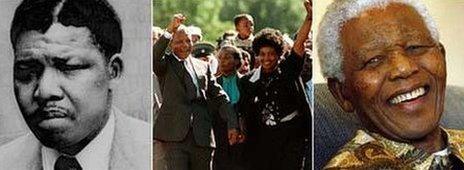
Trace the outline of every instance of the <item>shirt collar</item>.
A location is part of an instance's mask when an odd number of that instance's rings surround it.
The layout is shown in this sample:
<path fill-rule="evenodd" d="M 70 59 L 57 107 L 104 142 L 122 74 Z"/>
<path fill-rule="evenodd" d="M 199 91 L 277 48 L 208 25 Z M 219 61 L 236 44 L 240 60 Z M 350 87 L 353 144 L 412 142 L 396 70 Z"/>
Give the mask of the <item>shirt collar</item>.
<path fill-rule="evenodd" d="M 106 124 L 100 132 L 88 145 L 75 156 L 82 168 L 92 170 L 96 169 L 101 170 L 105 170 L 109 169 L 110 152 L 113 140 L 114 135 L 115 123 L 114 112 L 113 108 L 110 112 L 110 115 Z M 42 146 L 41 150 L 42 158 L 42 162 L 44 170 L 54 170 L 54 165 L 58 157 L 62 154 L 54 149 Z"/>
<path fill-rule="evenodd" d="M 186 59 L 180 59 L 173 51 L 172 55 L 176 58 L 175 59 L 180 62 L 183 61 L 185 61 L 189 59 L 190 55 L 185 58 Z"/>
<path fill-rule="evenodd" d="M 249 80 L 250 82 L 254 83 L 260 79 L 261 67 L 260 65 L 253 73 Z"/>
<path fill-rule="evenodd" d="M 389 151 L 399 158 L 405 158 L 413 156 L 419 158 L 431 160 L 430 157 L 441 156 L 446 156 L 451 154 L 457 156 L 463 163 L 464 161 L 462 153 L 463 150 L 462 147 L 464 143 L 463 137 L 461 133 L 454 134 L 451 132 L 441 127 L 440 127 L 443 136 L 445 140 L 445 147 L 444 149 L 431 154 L 428 154 L 426 151 L 416 148 L 412 145 L 406 143 L 402 143 L 390 140 L 381 136 L 381 135 L 374 133 L 366 133 L 366 135 L 370 136 L 382 145 Z"/>

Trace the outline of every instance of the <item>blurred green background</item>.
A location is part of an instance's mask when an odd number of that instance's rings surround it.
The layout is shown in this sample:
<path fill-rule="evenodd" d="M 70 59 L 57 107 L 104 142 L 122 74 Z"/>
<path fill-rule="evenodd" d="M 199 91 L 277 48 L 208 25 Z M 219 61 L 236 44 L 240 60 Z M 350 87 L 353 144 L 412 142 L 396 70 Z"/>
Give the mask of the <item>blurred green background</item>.
<path fill-rule="evenodd" d="M 248 13 L 252 15 L 255 21 L 255 28 L 254 35 L 263 28 L 268 27 L 279 29 L 284 33 L 292 34 L 296 32 L 302 22 L 306 12 L 305 11 L 302 0 L 153 0 L 153 25 L 158 26 L 164 29 L 175 13 L 182 13 L 187 16 L 186 26 L 193 25 L 200 27 L 203 33 L 203 40 L 209 41 L 214 43 L 217 38 L 226 30 L 234 30 L 233 17 L 238 14 L 243 13 Z"/>

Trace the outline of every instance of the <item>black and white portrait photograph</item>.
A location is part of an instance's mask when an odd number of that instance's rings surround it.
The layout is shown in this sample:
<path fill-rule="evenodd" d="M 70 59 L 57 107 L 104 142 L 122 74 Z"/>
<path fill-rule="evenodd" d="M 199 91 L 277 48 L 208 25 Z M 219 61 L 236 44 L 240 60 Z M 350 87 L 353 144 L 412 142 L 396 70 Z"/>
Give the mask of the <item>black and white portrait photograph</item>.
<path fill-rule="evenodd" d="M 151 169 L 151 112 L 152 108 L 151 81 L 151 0 L 126 1 L 108 0 L 1 0 L 0 11 L 0 141 L 0 169 L 31 170 L 67 170 L 71 169 L 82 170 L 126 169 L 142 170 Z"/>

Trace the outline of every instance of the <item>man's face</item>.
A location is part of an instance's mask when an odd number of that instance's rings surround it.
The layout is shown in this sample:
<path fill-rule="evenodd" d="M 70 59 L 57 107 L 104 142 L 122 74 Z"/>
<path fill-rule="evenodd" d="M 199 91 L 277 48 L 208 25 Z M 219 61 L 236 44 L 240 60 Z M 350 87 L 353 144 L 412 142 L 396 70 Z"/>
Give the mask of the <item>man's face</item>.
<path fill-rule="evenodd" d="M 200 40 L 200 36 L 198 35 L 194 35 L 190 36 L 192 37 L 192 42 L 195 43 L 199 41 Z"/>
<path fill-rule="evenodd" d="M 421 138 L 437 128 L 443 109 L 446 80 L 446 68 L 444 55 L 438 42 L 434 41 L 421 17 L 413 8 L 399 4 L 392 4 L 383 9 L 374 9 L 366 11 L 357 18 L 348 21 L 341 30 L 341 38 L 344 58 L 343 69 L 345 80 L 343 93 L 356 111 L 365 125 L 390 138 L 401 141 L 408 141 Z"/>
<path fill-rule="evenodd" d="M 242 38 L 248 38 L 252 33 L 254 29 L 254 27 L 253 23 L 249 20 L 245 18 L 243 19 L 241 19 L 236 26 L 236 31 L 238 32 L 238 36 Z"/>
<path fill-rule="evenodd" d="M 110 103 L 109 88 L 109 78 L 105 58 L 92 41 L 90 30 L 84 27 L 64 26 L 56 22 L 43 34 L 36 31 L 29 31 L 22 34 L 17 42 L 14 64 L 14 89 L 16 98 L 25 121 L 38 139 L 46 146 L 61 149 L 69 147 L 88 138 L 92 135 L 96 135 L 107 121 Z"/>
<path fill-rule="evenodd" d="M 203 61 L 208 62 L 210 61 L 209 56 L 211 54 L 205 54 L 207 55 L 202 55 L 197 58 L 201 60 Z"/>
<path fill-rule="evenodd" d="M 192 51 L 193 49 L 193 42 L 192 44 L 191 36 L 186 33 L 185 30 L 181 30 L 183 29 L 179 30 L 174 34 L 170 44 L 171 48 L 175 55 L 181 59 L 184 59 L 188 57 Z"/>
<path fill-rule="evenodd" d="M 264 46 L 259 49 L 259 55 L 258 53 L 259 58 L 262 68 L 265 73 L 269 73 L 273 71 L 276 67 L 277 66 L 279 57 L 275 49 L 271 47 L 267 46 Z"/>

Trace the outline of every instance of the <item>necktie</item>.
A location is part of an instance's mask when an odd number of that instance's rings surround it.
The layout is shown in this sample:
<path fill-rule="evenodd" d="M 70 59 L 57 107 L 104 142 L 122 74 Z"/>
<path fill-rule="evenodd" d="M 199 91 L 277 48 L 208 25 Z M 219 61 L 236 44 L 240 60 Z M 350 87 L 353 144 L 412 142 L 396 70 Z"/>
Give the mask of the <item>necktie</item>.
<path fill-rule="evenodd" d="M 181 61 L 180 64 L 182 69 L 182 75 L 185 86 L 186 91 L 188 99 L 191 100 L 193 100 L 197 98 L 197 89 L 194 83 L 193 84 L 193 80 L 186 68 L 185 63 L 187 61 Z"/>
<path fill-rule="evenodd" d="M 82 170 L 82 168 L 79 164 L 76 158 L 74 157 L 62 155 L 62 156 L 59 157 L 55 163 L 54 168 L 54 170 Z"/>

